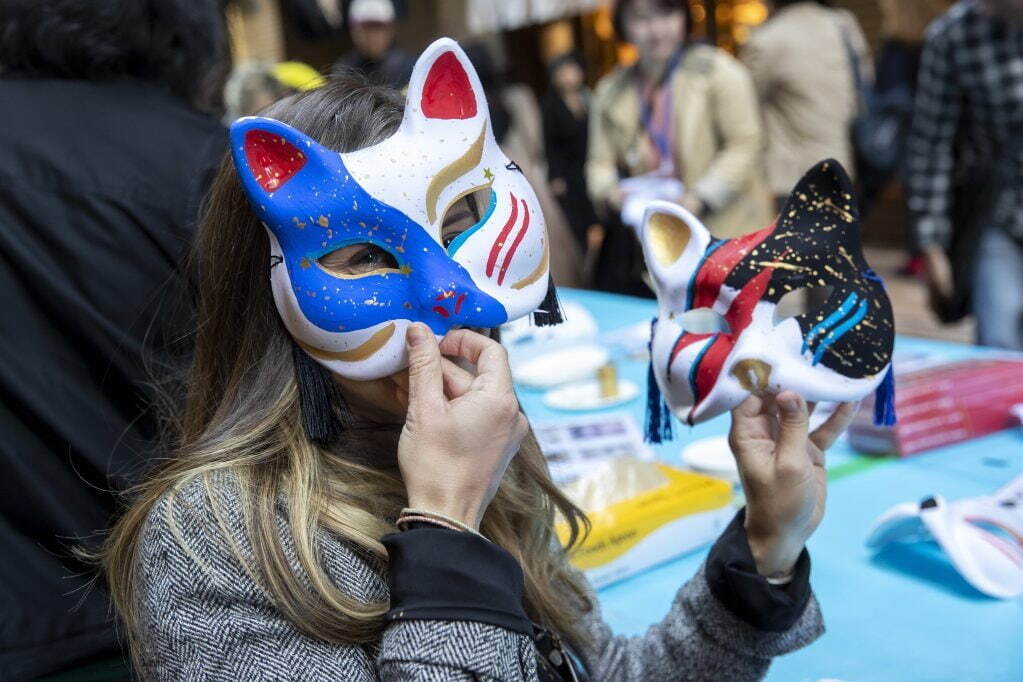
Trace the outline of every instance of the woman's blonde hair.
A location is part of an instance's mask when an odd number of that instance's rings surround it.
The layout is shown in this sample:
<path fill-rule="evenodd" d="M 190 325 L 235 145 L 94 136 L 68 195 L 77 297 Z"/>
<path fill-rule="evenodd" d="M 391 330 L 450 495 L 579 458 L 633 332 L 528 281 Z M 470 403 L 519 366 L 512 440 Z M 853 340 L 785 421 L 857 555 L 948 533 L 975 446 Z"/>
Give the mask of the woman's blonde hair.
<path fill-rule="evenodd" d="M 245 557 L 223 523 L 219 524 L 238 559 L 293 624 L 312 637 L 339 643 L 367 643 L 379 638 L 388 603 L 366 603 L 350 596 L 343 585 L 333 585 L 318 557 L 316 535 L 320 529 L 332 530 L 355 548 L 384 562 L 388 558 L 379 538 L 396 530 L 392 523 L 407 500 L 396 462 L 398 427 L 350 427 L 328 452 L 309 441 L 304 432 L 290 339 L 275 310 L 267 276 L 269 253 L 264 231 L 249 208 L 229 159 L 225 157 L 214 182 L 192 254 L 198 281 L 197 329 L 184 406 L 170 423 L 167 455 L 132 493 L 132 502 L 109 535 L 101 558 L 115 605 L 126 624 L 136 661 L 140 655 L 137 570 L 142 532 L 153 507 L 197 476 L 213 487 L 216 472 L 228 471 L 236 477 L 252 553 Z M 481 532 L 516 557 L 525 575 L 525 606 L 529 616 L 577 645 L 584 643 L 578 616 L 592 607 L 578 575 L 569 569 L 553 528 L 556 514 L 567 521 L 571 530 L 567 548 L 574 547 L 587 523 L 582 513 L 552 483 L 536 440 L 530 434 L 512 462 L 482 522 Z M 293 125 L 334 150 L 348 151 L 368 146 L 390 135 L 400 122 L 404 101 L 396 91 L 372 86 L 353 76 L 339 76 L 319 89 L 295 95 L 270 107 L 264 114 Z M 277 528 L 278 501 L 283 496 L 286 519 L 302 576 L 295 574 Z M 208 495 L 216 516 L 222 519 L 215 494 Z"/>

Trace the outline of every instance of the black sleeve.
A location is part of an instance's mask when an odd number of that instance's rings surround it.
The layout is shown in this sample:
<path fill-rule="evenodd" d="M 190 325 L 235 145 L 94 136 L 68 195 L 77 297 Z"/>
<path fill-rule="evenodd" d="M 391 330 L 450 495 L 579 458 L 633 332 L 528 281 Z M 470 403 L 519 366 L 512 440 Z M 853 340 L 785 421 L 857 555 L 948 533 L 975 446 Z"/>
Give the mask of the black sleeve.
<path fill-rule="evenodd" d="M 805 609 L 811 594 L 809 581 L 810 565 L 809 553 L 804 548 L 796 563 L 792 580 L 784 585 L 772 585 L 758 573 L 747 539 L 744 527 L 745 511 L 744 507 L 736 515 L 712 548 L 706 564 L 705 574 L 709 589 L 716 598 L 735 615 L 753 626 L 766 631 L 781 632 L 789 629 L 800 617 Z"/>
<path fill-rule="evenodd" d="M 385 620 L 469 620 L 498 626 L 533 637 L 533 627 L 523 608 L 524 579 L 520 566 L 508 552 L 480 536 L 421 524 L 403 532 L 385 536 L 382 541 L 389 554 L 389 578 L 391 594 L 391 608 Z"/>

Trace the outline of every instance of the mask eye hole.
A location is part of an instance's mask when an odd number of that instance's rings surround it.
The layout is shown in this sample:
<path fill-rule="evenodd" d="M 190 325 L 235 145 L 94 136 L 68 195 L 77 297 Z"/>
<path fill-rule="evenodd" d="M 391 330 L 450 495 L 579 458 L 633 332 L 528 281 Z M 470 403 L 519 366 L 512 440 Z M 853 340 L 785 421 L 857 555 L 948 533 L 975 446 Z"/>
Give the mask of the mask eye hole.
<path fill-rule="evenodd" d="M 710 308 L 703 307 L 687 311 L 676 317 L 678 322 L 686 332 L 697 334 L 731 333 L 730 326 L 725 318 L 719 313 Z"/>
<path fill-rule="evenodd" d="M 336 249 L 320 257 L 316 262 L 320 267 L 332 275 L 344 278 L 359 277 L 371 274 L 379 274 L 399 271 L 399 266 L 395 256 L 383 248 L 375 244 L 367 242 L 352 244 Z"/>
<path fill-rule="evenodd" d="M 446 209 L 441 225 L 441 241 L 444 247 L 448 248 L 459 236 L 480 224 L 488 212 L 491 204 L 493 192 L 489 184 L 471 190 L 455 199 Z"/>
<path fill-rule="evenodd" d="M 818 287 L 800 287 L 792 290 L 783 295 L 776 306 L 773 316 L 773 325 L 776 326 L 788 319 L 802 314 L 815 312 L 823 307 L 834 291 L 834 287 L 829 285 Z"/>

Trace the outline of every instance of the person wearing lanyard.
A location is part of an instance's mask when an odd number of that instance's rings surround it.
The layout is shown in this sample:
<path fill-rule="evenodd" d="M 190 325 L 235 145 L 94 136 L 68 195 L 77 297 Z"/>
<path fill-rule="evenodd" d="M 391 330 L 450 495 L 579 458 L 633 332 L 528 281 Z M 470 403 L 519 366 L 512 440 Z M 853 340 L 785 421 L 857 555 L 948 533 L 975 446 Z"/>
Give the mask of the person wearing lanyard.
<path fill-rule="evenodd" d="M 614 7 L 614 23 L 618 35 L 636 46 L 640 57 L 634 65 L 618 67 L 597 84 L 591 111 L 587 175 L 589 190 L 595 205 L 605 210 L 605 220 L 619 213 L 626 194 L 620 185 L 622 179 L 656 172 L 678 178 L 685 188 L 677 201 L 703 219 L 717 237 L 731 237 L 766 226 L 773 217 L 762 171 L 762 130 L 755 92 L 748 71 L 735 59 L 715 47 L 693 43 L 688 37 L 692 22 L 688 4 L 683 0 L 620 0 Z"/>

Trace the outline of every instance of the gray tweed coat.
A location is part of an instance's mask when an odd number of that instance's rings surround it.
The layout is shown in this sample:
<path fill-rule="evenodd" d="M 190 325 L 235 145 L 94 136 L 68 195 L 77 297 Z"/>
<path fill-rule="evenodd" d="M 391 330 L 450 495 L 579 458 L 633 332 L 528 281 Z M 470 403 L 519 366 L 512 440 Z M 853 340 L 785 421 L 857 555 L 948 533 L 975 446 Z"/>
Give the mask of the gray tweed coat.
<path fill-rule="evenodd" d="M 138 570 L 140 607 L 145 662 L 141 674 L 148 680 L 468 680 L 532 681 L 538 679 L 533 641 L 527 637 L 499 627 L 467 621 L 395 621 L 388 624 L 379 641 L 367 646 L 339 645 L 316 640 L 299 631 L 275 609 L 270 600 L 234 558 L 213 514 L 204 483 L 196 480 L 152 508 L 142 539 Z M 710 592 L 701 572 L 680 588 L 667 615 L 640 637 L 615 636 L 601 618 L 598 605 L 585 619 L 590 645 L 578 654 L 593 680 L 757 680 L 764 675 L 773 657 L 805 646 L 824 632 L 819 607 L 813 598 L 796 624 L 784 633 L 760 631 L 734 616 Z M 322 558 L 334 582 L 359 600 L 387 600 L 386 566 L 325 531 L 320 538 Z M 235 478 L 225 474 L 215 478 L 212 488 L 226 514 L 222 520 L 244 553 L 249 554 Z M 167 524 L 172 513 L 183 547 Z M 288 537 L 282 514 L 280 525 L 283 537 Z"/>

